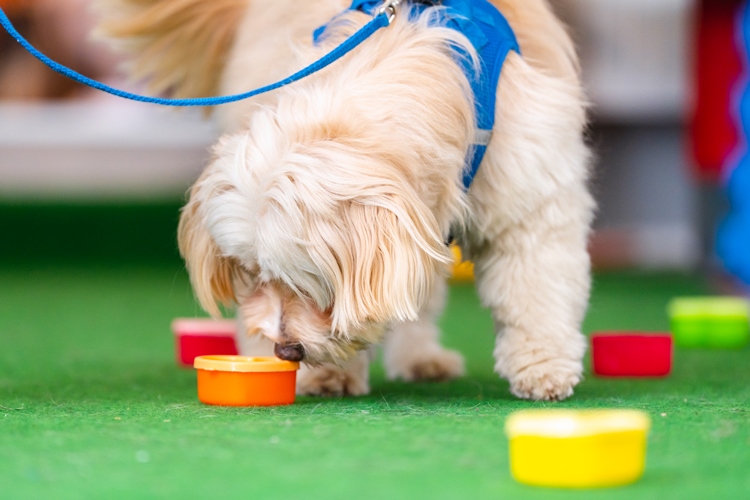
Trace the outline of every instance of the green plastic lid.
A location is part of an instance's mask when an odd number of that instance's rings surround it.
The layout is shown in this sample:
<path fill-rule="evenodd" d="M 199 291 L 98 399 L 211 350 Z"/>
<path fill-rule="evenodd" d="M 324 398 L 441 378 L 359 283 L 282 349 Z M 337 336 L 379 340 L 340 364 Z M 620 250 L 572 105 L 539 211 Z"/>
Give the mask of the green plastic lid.
<path fill-rule="evenodd" d="M 744 298 L 738 297 L 685 297 L 683 298 L 676 298 L 671 301 L 668 307 L 668 312 L 671 317 L 684 317 L 688 316 L 693 317 L 699 316 L 720 317 L 750 317 L 750 301 Z"/>

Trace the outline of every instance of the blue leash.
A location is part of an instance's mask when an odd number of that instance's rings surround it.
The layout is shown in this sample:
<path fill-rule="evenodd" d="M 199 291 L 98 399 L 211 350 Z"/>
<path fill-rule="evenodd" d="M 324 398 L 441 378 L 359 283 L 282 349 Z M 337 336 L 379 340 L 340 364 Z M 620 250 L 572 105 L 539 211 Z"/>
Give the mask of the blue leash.
<path fill-rule="evenodd" d="M 350 52 L 381 28 L 389 26 L 395 16 L 395 10 L 390 2 L 386 2 L 384 8 L 377 12 L 374 18 L 350 37 L 320 59 L 307 67 L 280 81 L 248 92 L 226 96 L 179 99 L 173 99 L 145 96 L 128 92 L 114 88 L 85 76 L 49 58 L 34 47 L 17 31 L 0 7 L 0 25 L 22 46 L 35 57 L 51 69 L 73 80 L 93 88 L 124 98 L 136 101 L 171 106 L 214 106 L 239 101 L 280 88 L 302 79 L 330 65 Z"/>

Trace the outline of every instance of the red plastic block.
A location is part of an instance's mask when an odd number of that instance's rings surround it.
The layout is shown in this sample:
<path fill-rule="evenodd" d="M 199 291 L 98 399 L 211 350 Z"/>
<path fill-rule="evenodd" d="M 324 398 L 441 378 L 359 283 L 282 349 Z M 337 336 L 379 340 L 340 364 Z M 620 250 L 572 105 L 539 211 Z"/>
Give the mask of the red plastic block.
<path fill-rule="evenodd" d="M 662 334 L 631 332 L 603 332 L 591 335 L 593 373 L 600 376 L 623 377 L 664 377 L 670 374 L 672 364 L 673 341 L 671 334 Z"/>
<path fill-rule="evenodd" d="M 172 329 L 175 336 L 176 356 L 178 364 L 188 367 L 192 367 L 196 357 L 210 355 L 237 355 L 238 353 L 235 341 L 236 321 L 230 320 L 195 319 L 179 318 L 172 321 Z"/>

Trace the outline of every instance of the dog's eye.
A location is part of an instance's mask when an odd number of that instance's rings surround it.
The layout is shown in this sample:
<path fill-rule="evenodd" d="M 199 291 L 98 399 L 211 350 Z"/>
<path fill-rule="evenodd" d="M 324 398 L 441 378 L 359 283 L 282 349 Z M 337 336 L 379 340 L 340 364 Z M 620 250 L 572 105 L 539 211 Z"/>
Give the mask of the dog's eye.
<path fill-rule="evenodd" d="M 240 268 L 248 274 L 253 276 L 257 276 L 259 274 L 260 270 L 260 269 L 257 263 L 251 264 L 253 265 L 248 265 L 242 262 L 240 262 Z"/>

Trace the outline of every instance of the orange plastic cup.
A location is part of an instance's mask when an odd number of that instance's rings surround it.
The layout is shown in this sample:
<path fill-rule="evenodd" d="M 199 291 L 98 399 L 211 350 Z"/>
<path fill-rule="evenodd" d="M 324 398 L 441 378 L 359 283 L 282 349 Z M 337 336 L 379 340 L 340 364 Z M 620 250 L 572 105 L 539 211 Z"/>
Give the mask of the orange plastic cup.
<path fill-rule="evenodd" d="M 281 360 L 274 357 L 214 356 L 200 356 L 195 359 L 194 366 L 197 370 L 198 397 L 201 402 L 211 405 L 230 406 L 276 406 L 293 404 L 295 400 L 296 373 L 299 368 L 299 363 Z"/>

